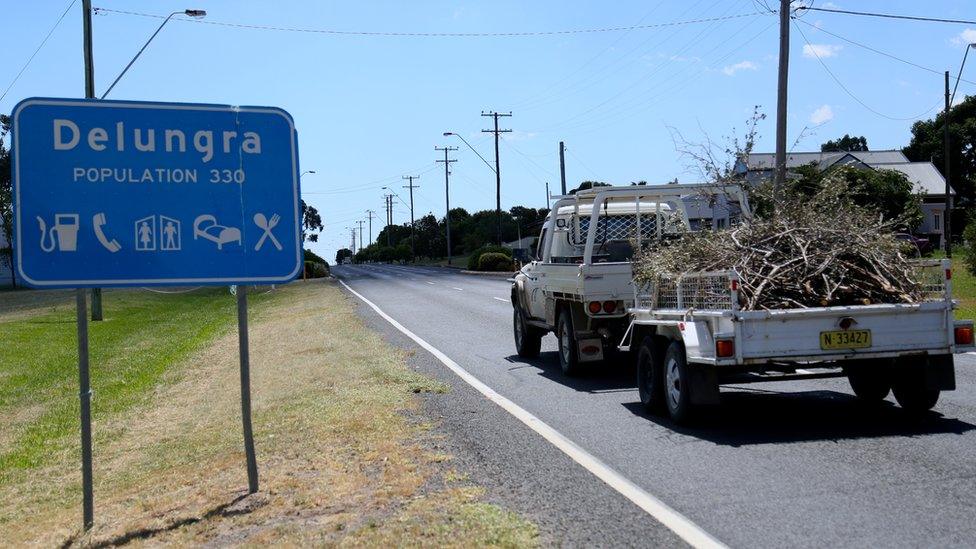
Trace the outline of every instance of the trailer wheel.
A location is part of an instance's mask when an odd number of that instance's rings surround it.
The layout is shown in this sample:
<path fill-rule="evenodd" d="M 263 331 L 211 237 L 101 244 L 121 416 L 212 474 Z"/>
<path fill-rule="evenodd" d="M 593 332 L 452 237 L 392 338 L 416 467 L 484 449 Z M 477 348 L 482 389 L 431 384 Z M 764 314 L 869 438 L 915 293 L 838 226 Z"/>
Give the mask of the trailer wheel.
<path fill-rule="evenodd" d="M 527 324 L 520 308 L 517 306 L 513 308 L 513 329 L 516 349 L 519 356 L 525 358 L 537 358 L 540 352 L 542 335 L 541 330 Z"/>
<path fill-rule="evenodd" d="M 655 413 L 662 412 L 665 408 L 664 382 L 663 369 L 664 349 L 652 336 L 647 336 L 642 341 L 637 356 L 637 367 L 638 387 L 641 403 L 648 412 Z"/>
<path fill-rule="evenodd" d="M 868 363 L 846 368 L 849 382 L 854 393 L 860 400 L 866 403 L 877 403 L 884 400 L 889 394 L 891 387 L 890 371 L 887 364 L 883 364 L 873 361 L 864 361 Z"/>
<path fill-rule="evenodd" d="M 664 359 L 664 392 L 668 410 L 673 422 L 680 424 L 685 423 L 691 418 L 693 410 L 689 367 L 686 360 L 685 350 L 682 342 L 674 341 L 668 346 Z"/>
<path fill-rule="evenodd" d="M 578 347 L 575 335 L 571 311 L 567 308 L 563 308 L 560 312 L 558 320 L 556 333 L 558 341 L 559 358 L 562 371 L 565 375 L 571 376 L 576 375 L 580 372 L 581 368 L 578 355 Z"/>
<path fill-rule="evenodd" d="M 892 385 L 892 389 L 895 397 L 900 406 L 907 411 L 915 413 L 925 412 L 934 407 L 940 396 L 940 389 L 930 389 L 926 383 L 924 367 L 926 363 L 914 361 L 899 368 L 895 375 Z"/>

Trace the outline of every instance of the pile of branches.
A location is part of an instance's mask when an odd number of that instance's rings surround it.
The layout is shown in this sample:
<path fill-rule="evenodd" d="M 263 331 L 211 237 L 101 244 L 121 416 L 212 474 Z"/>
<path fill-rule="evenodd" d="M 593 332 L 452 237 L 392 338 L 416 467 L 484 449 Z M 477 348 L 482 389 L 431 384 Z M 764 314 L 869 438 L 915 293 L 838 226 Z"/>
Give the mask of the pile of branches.
<path fill-rule="evenodd" d="M 911 303 L 920 301 L 923 296 L 921 273 L 906 254 L 903 243 L 893 237 L 899 220 L 885 220 L 878 212 L 852 203 L 850 190 L 845 182 L 828 178 L 814 195 L 790 194 L 777 198 L 775 210 L 762 217 L 754 217 L 726 230 L 692 232 L 643 250 L 634 265 L 638 283 L 652 284 L 659 280 L 696 272 L 735 270 L 740 276 L 740 306 L 746 310 L 800 308 L 881 303 Z M 771 200 L 772 188 L 767 186 L 756 190 L 755 201 Z"/>

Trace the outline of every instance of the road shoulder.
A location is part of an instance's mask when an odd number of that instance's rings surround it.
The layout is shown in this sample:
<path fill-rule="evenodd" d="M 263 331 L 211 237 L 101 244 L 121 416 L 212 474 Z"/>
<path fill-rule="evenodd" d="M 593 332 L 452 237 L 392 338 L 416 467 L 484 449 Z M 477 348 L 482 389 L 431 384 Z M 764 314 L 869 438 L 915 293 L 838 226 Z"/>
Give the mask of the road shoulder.
<path fill-rule="evenodd" d="M 407 364 L 411 369 L 449 386 L 447 393 L 423 395 L 424 408 L 430 416 L 438 418 L 438 428 L 447 434 L 440 446 L 471 474 L 472 481 L 485 488 L 487 500 L 513 510 L 539 526 L 544 545 L 682 546 L 684 541 L 507 412 L 486 398 L 358 299 L 357 311 L 368 327 L 380 333 L 385 341 L 408 352 Z M 500 363 L 499 368 L 512 367 L 507 363 Z"/>

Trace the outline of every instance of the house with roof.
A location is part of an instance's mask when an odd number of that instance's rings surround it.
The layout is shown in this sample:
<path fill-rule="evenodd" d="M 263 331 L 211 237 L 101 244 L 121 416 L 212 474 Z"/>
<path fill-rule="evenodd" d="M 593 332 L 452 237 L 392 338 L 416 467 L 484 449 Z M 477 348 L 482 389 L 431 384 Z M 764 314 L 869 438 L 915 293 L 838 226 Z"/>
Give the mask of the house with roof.
<path fill-rule="evenodd" d="M 852 166 L 857 168 L 879 170 L 884 169 L 897 171 L 905 175 L 912 183 L 914 192 L 922 196 L 923 219 L 916 232 L 929 238 L 935 244 L 941 244 L 945 211 L 945 193 L 946 181 L 932 162 L 912 162 L 899 150 L 874 151 L 806 152 L 788 153 L 786 163 L 788 169 L 809 165 L 814 165 L 821 171 L 840 166 Z M 738 160 L 735 170 L 751 183 L 772 179 L 774 175 L 775 153 L 752 153 L 746 158 Z M 954 199 L 954 191 L 950 191 L 950 200 Z"/>

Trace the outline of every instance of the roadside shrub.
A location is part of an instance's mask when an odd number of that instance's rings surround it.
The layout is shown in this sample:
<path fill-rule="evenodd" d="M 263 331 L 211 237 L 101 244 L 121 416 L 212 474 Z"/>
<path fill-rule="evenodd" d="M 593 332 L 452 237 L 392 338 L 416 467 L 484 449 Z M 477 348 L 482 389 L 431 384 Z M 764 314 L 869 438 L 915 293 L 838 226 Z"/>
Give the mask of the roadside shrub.
<path fill-rule="evenodd" d="M 512 258 L 504 253 L 492 252 L 488 252 L 482 254 L 479 260 L 478 270 L 483 271 L 504 272 L 506 271 L 514 271 Z"/>
<path fill-rule="evenodd" d="M 304 265 L 305 273 L 305 278 L 322 278 L 330 276 L 330 270 L 328 264 L 324 262 L 309 261 L 305 261 Z"/>
<path fill-rule="evenodd" d="M 488 253 L 497 253 L 506 255 L 510 260 L 512 256 L 512 250 L 503 246 L 495 245 L 486 245 L 474 250 L 469 257 L 467 266 L 468 270 L 480 270 L 480 259 L 483 254 Z"/>
<path fill-rule="evenodd" d="M 964 241 L 963 246 L 965 256 L 964 260 L 967 270 L 972 274 L 976 275 L 976 219 L 971 218 L 963 232 L 963 237 Z"/>

